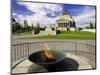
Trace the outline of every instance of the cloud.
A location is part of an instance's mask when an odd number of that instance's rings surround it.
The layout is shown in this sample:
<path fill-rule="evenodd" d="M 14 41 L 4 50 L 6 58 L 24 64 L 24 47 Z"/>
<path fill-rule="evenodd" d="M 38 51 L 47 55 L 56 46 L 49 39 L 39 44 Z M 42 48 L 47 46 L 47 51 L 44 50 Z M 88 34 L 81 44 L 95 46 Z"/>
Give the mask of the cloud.
<path fill-rule="evenodd" d="M 29 25 L 31 25 L 33 22 L 33 24 L 37 24 L 37 22 L 39 22 L 43 25 L 46 25 L 47 26 L 55 21 L 57 17 L 56 14 L 57 15 L 56 13 L 60 13 L 59 14 L 61 13 L 63 9 L 61 5 L 57 4 L 52 4 L 38 3 L 24 2 L 17 2 L 17 4 L 22 5 L 26 8 L 32 12 L 34 13 L 31 15 L 20 15 L 16 13 L 13 13 L 13 15 L 16 14 L 19 22 L 22 23 L 23 23 L 23 20 L 27 20 Z M 56 16 L 56 17 L 49 17 L 51 16 Z M 50 14 L 50 16 L 46 15 L 49 14 Z"/>
<path fill-rule="evenodd" d="M 24 20 L 27 20 L 29 25 L 33 24 L 32 23 L 36 25 L 38 21 L 39 22 L 41 22 L 39 23 L 43 26 L 44 25 L 49 26 L 50 24 L 55 22 L 59 15 L 61 15 L 61 14 L 63 10 L 63 6 L 59 4 L 52 4 L 40 3 L 26 2 L 17 2 L 18 5 L 22 5 L 23 6 L 30 11 L 34 13 L 31 15 L 18 14 L 13 12 L 12 15 L 15 16 L 16 16 L 18 22 L 23 23 Z M 74 12 L 72 14 L 72 16 L 75 21 L 77 26 L 80 27 L 84 27 L 88 25 L 89 25 L 90 22 L 95 23 L 95 9 L 90 6 L 84 6 L 84 8 L 79 7 L 81 8 L 75 8 L 74 10 L 70 9 L 70 11 Z M 73 16 L 74 13 L 78 14 L 77 16 Z M 49 13 L 49 17 L 48 15 Z"/>
<path fill-rule="evenodd" d="M 12 16 L 16 16 L 17 14 L 16 13 L 12 13 Z"/>
<path fill-rule="evenodd" d="M 83 10 L 82 8 L 82 13 L 81 13 L 77 16 L 75 16 L 73 17 L 75 21 L 77 26 L 80 27 L 84 27 L 90 24 L 90 22 L 95 23 L 95 9 L 92 8 L 87 6 L 87 8 L 86 6 Z"/>

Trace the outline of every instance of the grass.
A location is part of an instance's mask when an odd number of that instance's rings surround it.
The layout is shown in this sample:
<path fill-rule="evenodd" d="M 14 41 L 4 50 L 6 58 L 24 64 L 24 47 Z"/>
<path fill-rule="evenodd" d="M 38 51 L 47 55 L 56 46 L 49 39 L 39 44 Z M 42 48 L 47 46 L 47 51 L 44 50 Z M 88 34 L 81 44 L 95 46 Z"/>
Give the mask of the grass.
<path fill-rule="evenodd" d="M 68 32 L 66 31 L 61 31 L 61 33 L 56 35 L 52 35 L 44 36 L 35 36 L 28 38 L 22 38 L 25 39 L 72 39 L 85 40 L 95 40 L 95 33 L 84 31 L 75 31 L 77 32 L 73 31 Z M 30 33 L 29 31 L 27 34 Z"/>

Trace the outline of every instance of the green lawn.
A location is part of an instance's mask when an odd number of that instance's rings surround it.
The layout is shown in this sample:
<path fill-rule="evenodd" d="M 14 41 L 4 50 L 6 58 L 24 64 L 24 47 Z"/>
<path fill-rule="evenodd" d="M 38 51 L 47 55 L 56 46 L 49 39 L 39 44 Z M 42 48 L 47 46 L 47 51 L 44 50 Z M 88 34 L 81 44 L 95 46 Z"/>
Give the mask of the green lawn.
<path fill-rule="evenodd" d="M 87 32 L 87 31 L 77 31 L 75 32 L 75 31 L 70 31 L 70 32 L 67 32 L 67 31 L 61 31 L 61 33 L 56 35 L 48 35 L 48 36 L 33 36 L 34 37 L 26 38 L 26 39 L 77 39 L 77 40 L 95 40 L 95 33 L 92 33 L 92 32 Z M 25 38 L 24 39 L 25 39 Z"/>

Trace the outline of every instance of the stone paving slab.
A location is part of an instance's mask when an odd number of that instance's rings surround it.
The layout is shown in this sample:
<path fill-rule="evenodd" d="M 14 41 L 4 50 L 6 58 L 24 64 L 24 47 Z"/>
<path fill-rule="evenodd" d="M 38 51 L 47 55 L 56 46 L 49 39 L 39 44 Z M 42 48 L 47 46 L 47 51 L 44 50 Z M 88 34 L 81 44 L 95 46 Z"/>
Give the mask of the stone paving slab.
<path fill-rule="evenodd" d="M 43 68 L 44 68 L 29 61 L 28 59 L 27 59 L 16 66 L 12 71 L 12 73 L 28 73 L 29 71 L 30 70 L 31 73 L 33 71 L 34 74 L 35 72 L 46 72 L 46 69 Z M 91 65 L 87 62 L 89 60 L 86 58 L 81 56 L 75 56 L 75 55 L 69 54 L 70 53 L 66 54 L 66 57 L 72 58 L 75 59 L 79 63 L 79 68 L 78 69 L 81 70 L 81 69 L 92 69 Z M 29 69 L 30 68 L 30 69 Z"/>

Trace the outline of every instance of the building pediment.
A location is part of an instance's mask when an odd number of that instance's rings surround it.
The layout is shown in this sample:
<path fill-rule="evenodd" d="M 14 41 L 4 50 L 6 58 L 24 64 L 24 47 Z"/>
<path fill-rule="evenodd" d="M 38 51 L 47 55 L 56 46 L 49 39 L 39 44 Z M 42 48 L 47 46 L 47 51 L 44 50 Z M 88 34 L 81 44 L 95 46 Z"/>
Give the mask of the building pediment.
<path fill-rule="evenodd" d="M 59 19 L 55 21 L 58 23 L 59 22 L 69 22 L 70 20 L 63 19 Z"/>
<path fill-rule="evenodd" d="M 59 16 L 59 17 L 56 21 L 56 22 L 65 21 L 72 21 L 72 19 L 70 15 L 63 15 Z"/>

